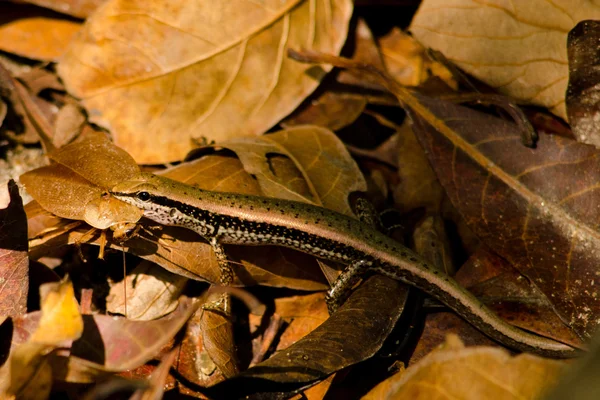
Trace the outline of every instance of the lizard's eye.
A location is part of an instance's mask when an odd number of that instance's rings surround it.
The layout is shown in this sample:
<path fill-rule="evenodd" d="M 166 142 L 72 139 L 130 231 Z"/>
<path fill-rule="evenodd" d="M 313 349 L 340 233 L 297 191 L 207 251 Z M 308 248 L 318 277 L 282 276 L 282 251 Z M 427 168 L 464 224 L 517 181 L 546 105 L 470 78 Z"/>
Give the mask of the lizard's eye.
<path fill-rule="evenodd" d="M 142 191 L 137 193 L 137 198 L 140 200 L 145 202 L 150 200 L 150 194 L 146 191 Z"/>

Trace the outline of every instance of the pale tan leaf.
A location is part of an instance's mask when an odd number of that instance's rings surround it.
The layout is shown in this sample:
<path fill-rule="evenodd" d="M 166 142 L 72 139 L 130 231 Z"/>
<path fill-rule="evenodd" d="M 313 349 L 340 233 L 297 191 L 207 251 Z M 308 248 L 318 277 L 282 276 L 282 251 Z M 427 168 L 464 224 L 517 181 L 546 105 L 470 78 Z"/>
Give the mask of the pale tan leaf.
<path fill-rule="evenodd" d="M 421 5 L 411 24 L 410 30 L 417 39 L 426 46 L 440 51 L 451 61 L 469 73 L 505 94 L 527 102 L 549 108 L 553 113 L 566 119 L 565 96 L 568 81 L 567 34 L 582 19 L 600 19 L 600 4 L 586 0 L 563 0 L 549 1 L 543 0 L 482 2 L 474 0 L 426 0 Z"/>
<path fill-rule="evenodd" d="M 344 146 L 331 131 L 317 126 L 306 125 L 294 127 L 271 134 L 255 138 L 239 138 L 222 143 L 222 146 L 235 151 L 243 165 L 245 170 L 256 178 L 263 194 L 267 196 L 314 203 L 353 216 L 348 200 L 349 194 L 356 191 L 366 191 L 366 183 L 358 167 Z M 278 156 L 291 160 L 298 174 L 288 174 L 289 179 L 283 178 L 281 172 L 272 167 Z M 297 181 L 302 181 L 303 190 L 299 190 Z"/>
<path fill-rule="evenodd" d="M 318 84 L 325 72 L 288 59 L 285 54 L 287 47 L 308 48 L 337 54 L 345 41 L 352 5 L 350 0 L 272 0 L 261 2 L 246 0 L 215 2 L 112 0 L 101 7 L 87 22 L 80 36 L 72 44 L 58 68 L 68 90 L 82 99 L 93 121 L 110 128 L 117 144 L 125 149 L 140 163 L 157 163 L 181 159 L 193 146 L 193 139 L 222 140 L 236 136 L 261 134 L 294 109 Z"/>
<path fill-rule="evenodd" d="M 537 399 L 554 386 L 567 364 L 562 362 L 525 354 L 513 357 L 505 350 L 493 347 L 465 347 L 455 335 L 448 338 L 444 347 L 431 353 L 402 373 L 393 376 L 365 396 L 364 400 L 387 399 L 410 399 L 414 400 L 429 399 L 447 400 L 455 399 L 472 400 L 487 399 L 509 400 L 516 399 Z"/>

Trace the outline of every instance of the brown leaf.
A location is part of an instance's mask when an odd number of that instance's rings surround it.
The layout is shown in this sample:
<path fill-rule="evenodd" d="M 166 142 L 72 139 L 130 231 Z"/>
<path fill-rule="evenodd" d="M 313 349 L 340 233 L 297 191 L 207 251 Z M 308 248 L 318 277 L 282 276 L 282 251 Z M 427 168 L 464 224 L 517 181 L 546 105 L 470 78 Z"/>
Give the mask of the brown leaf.
<path fill-rule="evenodd" d="M 29 265 L 27 239 L 27 222 L 17 185 L 11 180 L 8 184 L 6 189 L 2 188 L 0 191 L 7 193 L 10 203 L 4 208 L 0 209 L 0 280 L 2 284 L 0 288 L 0 324 L 7 316 L 15 316 L 24 314 L 26 310 L 29 287 Z"/>
<path fill-rule="evenodd" d="M 128 273 L 124 281 L 111 285 L 109 294 L 106 299 L 106 312 L 121 314 L 131 320 L 153 320 L 164 316 L 175 310 L 178 304 L 178 300 L 187 282 L 185 277 L 173 274 L 155 264 L 148 262 L 141 262 L 135 269 Z M 127 286 L 124 292 L 124 285 Z"/>
<path fill-rule="evenodd" d="M 36 7 L 10 4 L 2 2 L 0 6 L 0 50 L 28 58 L 49 61 L 56 61 L 64 52 L 68 44 L 80 28 L 80 24 L 67 19 L 60 18 L 55 14 Z"/>
<path fill-rule="evenodd" d="M 249 395 L 258 396 L 264 392 L 289 392 L 320 380 L 341 369 L 371 357 L 378 351 L 399 317 L 404 304 L 406 293 L 405 289 L 400 283 L 381 276 L 373 276 L 360 286 L 356 290 L 341 308 L 316 329 L 299 341 L 265 361 L 243 372 L 237 376 L 213 387 L 206 394 L 218 398 L 236 398 Z"/>
<path fill-rule="evenodd" d="M 404 86 L 419 86 L 432 76 L 436 76 L 440 78 L 451 87 L 456 88 L 457 84 L 452 75 L 441 63 L 432 60 L 427 54 L 426 49 L 411 36 L 403 32 L 395 26 L 389 33 L 378 39 L 378 43 L 386 69 L 393 78 Z"/>
<path fill-rule="evenodd" d="M 450 337 L 444 347 L 430 354 L 402 373 L 390 377 L 391 382 L 383 383 L 389 387 L 386 393 L 378 392 L 381 397 L 369 394 L 363 398 L 371 400 L 379 398 L 396 399 L 474 399 L 492 399 L 540 398 L 558 379 L 564 368 L 565 363 L 525 354 L 511 358 L 508 352 L 497 348 L 481 347 L 466 347 L 456 338 Z"/>
<path fill-rule="evenodd" d="M 7 112 L 21 123 L 6 129 L 6 134 L 12 139 L 20 143 L 37 143 L 40 139 L 46 150 L 49 151 L 55 150 L 51 140 L 52 135 L 51 122 L 53 116 L 51 105 L 40 98 L 31 94 L 19 81 L 15 79 L 9 71 L 0 63 L 0 91 L 5 99 L 9 100 Z"/>
<path fill-rule="evenodd" d="M 502 318 L 523 329 L 545 336 L 554 338 L 565 343 L 570 343 L 576 346 L 579 340 L 570 328 L 556 315 L 553 304 L 539 290 L 535 284 L 526 279 L 506 261 L 483 246 L 460 268 L 456 278 L 462 286 L 466 287 L 497 313 Z"/>
<path fill-rule="evenodd" d="M 87 22 L 82 32 L 74 42 L 57 68 L 70 93 L 82 98 L 94 122 L 111 128 L 116 144 L 123 147 L 140 163 L 156 163 L 180 160 L 192 147 L 192 139 L 222 140 L 237 136 L 261 134 L 294 109 L 318 84 L 324 72 L 312 70 L 285 58 L 285 49 L 290 46 L 302 46 L 338 53 L 345 39 L 352 6 L 350 0 L 330 0 L 324 3 L 301 0 L 271 1 L 265 4 L 238 0 L 224 3 L 222 8 L 209 3 L 170 2 L 167 8 L 162 2 L 133 1 L 113 1 L 98 10 Z"/>
<path fill-rule="evenodd" d="M 201 317 L 200 328 L 204 350 L 209 357 L 218 369 L 220 374 L 225 378 L 231 378 L 239 373 L 240 367 L 236 352 L 236 344 L 234 340 L 233 322 L 230 316 L 208 310 L 204 310 Z M 217 300 L 222 294 L 207 297 L 207 302 Z"/>
<path fill-rule="evenodd" d="M 599 106 L 597 81 L 600 76 L 596 66 L 600 63 L 600 53 L 596 45 L 600 36 L 600 24 L 596 21 L 582 21 L 569 32 L 567 47 L 569 59 L 569 80 L 566 97 L 567 113 L 572 130 L 578 141 L 600 147 L 600 137 L 598 131 L 600 126 L 598 122 Z"/>
<path fill-rule="evenodd" d="M 314 330 L 329 318 L 329 314 L 325 302 L 325 295 L 323 292 L 304 296 L 294 296 L 276 299 L 275 304 L 275 312 L 288 323 L 279 340 L 277 346 L 277 351 L 284 350 Z"/>
<path fill-rule="evenodd" d="M 444 197 L 443 189 L 429 163 L 426 156 L 415 135 L 409 122 L 407 121 L 398 128 L 398 141 L 397 148 L 399 184 L 394 187 L 394 204 L 404 211 L 408 211 L 422 207 L 434 212 L 439 211 Z"/>
<path fill-rule="evenodd" d="M 422 115 L 427 115 L 432 127 L 421 117 L 414 115 L 415 130 L 451 200 L 478 236 L 495 251 L 508 260 L 543 292 L 553 304 L 559 316 L 580 335 L 587 336 L 597 329 L 600 305 L 596 300 L 595 281 L 599 241 L 596 228 L 598 217 L 596 207 L 588 207 L 596 196 L 595 183 L 598 179 L 597 152 L 594 148 L 555 136 L 542 136 L 535 151 L 520 144 L 519 133 L 513 124 L 460 106 L 420 97 Z M 457 178 L 469 185 L 457 185 Z"/>
<path fill-rule="evenodd" d="M 324 88 L 325 92 L 309 102 L 295 110 L 293 114 L 280 123 L 285 128 L 293 126 L 307 124 L 317 125 L 335 131 L 353 123 L 363 112 L 367 104 L 367 98 L 358 91 L 348 93 L 344 92 L 343 87 L 337 88 L 339 86 L 357 84 L 358 79 L 346 71 L 341 71 L 336 76 L 336 84 L 331 83 Z M 382 65 L 380 55 L 370 30 L 364 20 L 359 18 L 356 25 L 354 35 L 354 53 L 352 59 L 358 61 L 367 62 L 377 65 Z"/>
<path fill-rule="evenodd" d="M 353 215 L 348 200 L 349 194 L 355 191 L 366 191 L 366 183 L 358 167 L 340 140 L 329 130 L 315 126 L 299 126 L 256 138 L 243 138 L 230 140 L 220 145 L 236 152 L 246 171 L 257 179 L 263 195 L 267 196 L 314 203 L 348 215 Z M 271 161 L 276 157 L 272 155 L 279 155 L 290 159 L 298 171 L 290 180 L 283 180 L 273 172 Z M 304 180 L 299 191 L 295 182 L 301 178 Z"/>
<path fill-rule="evenodd" d="M 119 222 L 137 222 L 143 213 L 135 207 L 126 207 L 119 201 L 105 195 L 108 189 L 113 187 L 118 182 L 135 177 L 139 172 L 139 168 L 127 153 L 116 147 L 102 134 L 93 133 L 75 143 L 66 146 L 50 154 L 50 158 L 57 163 L 28 172 L 20 177 L 28 192 L 43 208 L 60 217 L 85 221 L 99 229 L 104 229 Z"/>

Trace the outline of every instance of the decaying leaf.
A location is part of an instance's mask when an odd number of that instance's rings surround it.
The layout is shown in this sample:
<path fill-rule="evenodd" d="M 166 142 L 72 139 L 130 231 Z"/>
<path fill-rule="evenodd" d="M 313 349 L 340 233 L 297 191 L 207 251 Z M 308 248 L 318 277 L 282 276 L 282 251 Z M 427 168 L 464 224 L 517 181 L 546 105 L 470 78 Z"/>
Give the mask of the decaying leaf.
<path fill-rule="evenodd" d="M 541 136 L 536 149 L 529 149 L 522 145 L 514 124 L 467 108 L 425 98 L 419 98 L 423 113 L 429 112 L 430 125 L 420 116 L 414 116 L 414 128 L 451 200 L 477 235 L 496 252 L 508 260 L 546 295 L 563 321 L 581 336 L 586 337 L 597 329 L 600 304 L 596 301 L 595 279 L 597 272 L 600 238 L 597 232 L 598 208 L 588 206 L 597 197 L 596 184 L 600 170 L 596 148 L 555 136 Z M 464 185 L 455 185 L 459 176 Z"/>
<path fill-rule="evenodd" d="M 600 147 L 600 126 L 598 122 L 599 116 L 599 97 L 598 80 L 600 76 L 598 65 L 600 61 L 600 52 L 597 45 L 600 38 L 600 24 L 596 21 L 582 21 L 569 33 L 568 40 L 569 70 L 569 82 L 566 97 L 566 104 L 570 125 L 578 141 L 591 144 Z"/>
<path fill-rule="evenodd" d="M 221 141 L 233 137 L 261 134 L 294 109 L 318 84 L 324 74 L 285 58 L 286 47 L 303 47 L 338 53 L 345 39 L 353 2 L 347 0 L 329 0 L 322 2 L 303 0 L 269 1 L 262 3 L 244 0 L 229 1 L 216 6 L 210 2 L 192 2 L 130 1 L 114 0 L 108 2 L 94 13 L 59 65 L 58 70 L 69 92 L 82 99 L 93 121 L 110 128 L 116 144 L 125 149 L 140 163 L 155 163 L 179 160 L 193 147 L 193 140 L 204 138 Z"/>
<path fill-rule="evenodd" d="M 566 44 L 568 32 L 580 21 L 587 19 L 600 19 L 600 7 L 597 3 L 584 0 L 561 0 L 549 2 L 544 0 L 482 3 L 476 0 L 427 0 L 422 3 L 409 28 L 413 35 L 426 46 L 441 51 L 445 57 L 464 70 L 505 94 L 525 102 L 546 107 L 561 118 L 566 118 L 565 99 L 568 77 L 568 69 Z"/>
<path fill-rule="evenodd" d="M 393 376 L 383 383 L 384 391 L 378 387 L 362 399 L 373 400 L 380 398 L 395 399 L 474 399 L 530 399 L 539 398 L 555 384 L 565 367 L 564 363 L 525 354 L 513 357 L 505 350 L 489 347 L 466 347 L 455 337 L 450 336 L 443 347 L 431 353 L 414 365 L 399 374 Z"/>
<path fill-rule="evenodd" d="M 0 312 L 0 324 L 7 317 L 21 315 L 26 312 L 27 300 L 29 288 L 29 261 L 27 251 L 27 222 L 18 188 L 14 181 L 10 181 L 6 188 L 0 188 L 0 198 L 8 197 L 10 203 L 0 210 Z"/>

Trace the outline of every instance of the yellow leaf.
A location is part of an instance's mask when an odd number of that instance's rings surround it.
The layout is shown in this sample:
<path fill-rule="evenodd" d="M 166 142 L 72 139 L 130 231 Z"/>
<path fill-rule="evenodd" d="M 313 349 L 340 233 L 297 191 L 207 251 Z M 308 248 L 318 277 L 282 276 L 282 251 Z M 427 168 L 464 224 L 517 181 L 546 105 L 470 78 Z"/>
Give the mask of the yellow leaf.
<path fill-rule="evenodd" d="M 222 140 L 243 135 L 260 135 L 294 109 L 315 89 L 324 74 L 323 70 L 298 63 L 286 57 L 286 48 L 307 48 L 338 54 L 345 40 L 353 3 L 349 0 L 271 0 L 260 2 L 245 0 L 211 1 L 141 1 L 110 0 L 91 17 L 58 66 L 58 71 L 69 91 L 82 99 L 93 121 L 110 128 L 117 145 L 125 149 L 140 163 L 161 163 L 181 159 L 193 146 L 194 139 Z"/>
<path fill-rule="evenodd" d="M 469 73 L 505 94 L 530 103 L 546 107 L 559 116 L 566 119 L 565 96 L 568 81 L 567 34 L 579 21 L 586 19 L 600 19 L 600 4 L 586 0 L 557 0 L 551 2 L 544 0 L 479 2 L 475 0 L 426 0 L 421 5 L 410 26 L 410 31 L 424 45 L 440 51 L 451 61 Z"/>
<path fill-rule="evenodd" d="M 66 279 L 58 283 L 50 283 L 42 285 L 40 289 L 42 301 L 41 308 L 42 313 L 38 327 L 28 342 L 55 346 L 59 345 L 62 341 L 79 339 L 83 331 L 83 321 L 71 282 Z"/>

